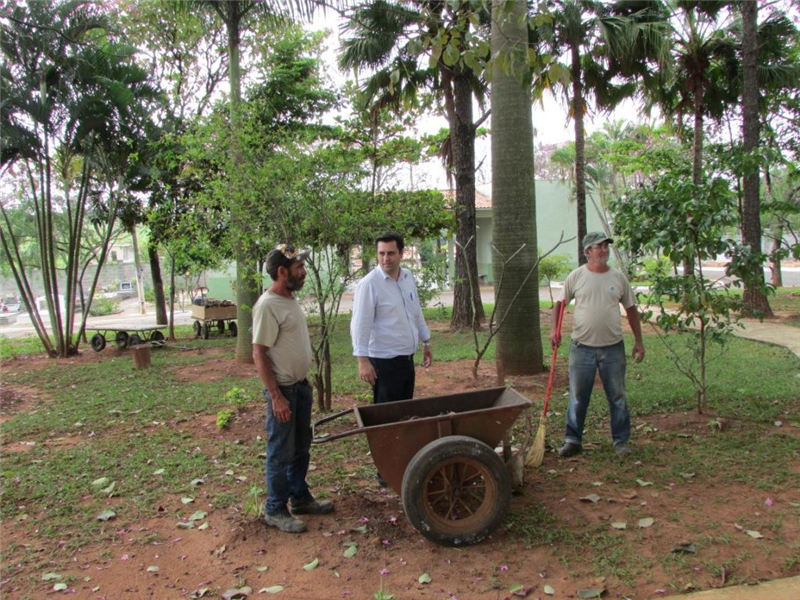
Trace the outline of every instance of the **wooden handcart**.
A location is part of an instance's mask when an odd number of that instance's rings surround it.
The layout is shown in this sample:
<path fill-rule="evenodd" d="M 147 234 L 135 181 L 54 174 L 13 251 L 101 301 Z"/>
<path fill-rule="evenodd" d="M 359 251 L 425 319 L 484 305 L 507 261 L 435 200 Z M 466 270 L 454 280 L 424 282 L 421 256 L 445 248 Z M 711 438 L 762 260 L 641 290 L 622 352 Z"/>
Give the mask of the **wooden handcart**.
<path fill-rule="evenodd" d="M 237 308 L 235 304 L 225 301 L 217 301 L 207 298 L 207 287 L 197 287 L 192 294 L 192 300 L 191 313 L 194 320 L 193 329 L 195 336 L 209 339 L 211 332 L 215 331 L 220 334 L 225 334 L 226 330 L 231 337 L 236 337 L 238 333 L 238 328 L 235 320 L 237 316 Z"/>

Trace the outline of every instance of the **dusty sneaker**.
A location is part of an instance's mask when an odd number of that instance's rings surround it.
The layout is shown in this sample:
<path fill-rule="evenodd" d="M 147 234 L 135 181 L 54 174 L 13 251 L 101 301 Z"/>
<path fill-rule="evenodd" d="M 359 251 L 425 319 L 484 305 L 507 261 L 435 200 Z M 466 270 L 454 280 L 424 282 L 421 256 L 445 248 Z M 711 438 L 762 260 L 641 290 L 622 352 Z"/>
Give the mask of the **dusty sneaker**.
<path fill-rule="evenodd" d="M 301 533 L 306 531 L 306 526 L 304 522 L 293 517 L 285 508 L 283 511 L 272 515 L 268 514 L 265 515 L 263 520 L 266 525 L 276 528 L 284 532 L 291 533 Z"/>
<path fill-rule="evenodd" d="M 566 442 L 560 449 L 558 453 L 560 457 L 567 458 L 579 454 L 582 450 L 581 445 L 570 442 Z"/>
<path fill-rule="evenodd" d="M 293 514 L 298 514 L 321 515 L 328 514 L 332 512 L 334 508 L 333 502 L 329 500 L 318 500 L 312 499 L 312 500 L 295 504 L 293 502 L 291 510 Z"/>

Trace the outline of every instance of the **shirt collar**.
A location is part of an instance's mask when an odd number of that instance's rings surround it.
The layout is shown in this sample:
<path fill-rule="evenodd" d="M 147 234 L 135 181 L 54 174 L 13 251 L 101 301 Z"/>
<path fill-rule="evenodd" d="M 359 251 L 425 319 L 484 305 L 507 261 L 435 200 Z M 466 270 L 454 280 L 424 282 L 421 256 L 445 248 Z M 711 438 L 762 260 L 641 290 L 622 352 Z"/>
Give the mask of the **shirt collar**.
<path fill-rule="evenodd" d="M 390 275 L 384 272 L 379 264 L 376 268 L 385 281 L 391 279 Z M 399 276 L 398 281 L 407 277 L 407 273 L 405 269 L 401 267 Z"/>

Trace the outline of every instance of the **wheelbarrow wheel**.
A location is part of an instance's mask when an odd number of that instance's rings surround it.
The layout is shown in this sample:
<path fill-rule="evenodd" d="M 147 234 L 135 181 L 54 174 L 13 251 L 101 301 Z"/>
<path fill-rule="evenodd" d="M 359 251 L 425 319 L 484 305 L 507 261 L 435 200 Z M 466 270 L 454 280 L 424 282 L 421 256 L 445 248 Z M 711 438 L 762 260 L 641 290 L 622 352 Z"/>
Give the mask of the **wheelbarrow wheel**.
<path fill-rule="evenodd" d="M 141 338 L 138 334 L 134 333 L 129 336 L 128 343 L 128 347 L 132 347 L 140 345 L 142 342 Z"/>
<path fill-rule="evenodd" d="M 195 320 L 193 324 L 193 329 L 195 337 L 199 338 L 201 336 L 202 330 L 202 325 L 200 321 L 196 320 Z"/>
<path fill-rule="evenodd" d="M 233 337 L 237 337 L 238 329 L 236 322 L 232 321 L 231 320 L 228 324 L 228 328 L 230 336 Z"/>
<path fill-rule="evenodd" d="M 489 446 L 478 440 L 464 436 L 447 436 L 431 442 L 418 451 L 406 467 L 402 484 L 402 496 L 405 512 L 414 527 L 426 538 L 438 544 L 448 546 L 464 546 L 479 542 L 491 533 L 502 521 L 510 505 L 511 483 L 508 472 L 500 457 Z"/>
<path fill-rule="evenodd" d="M 96 333 L 91 340 L 91 346 L 96 352 L 100 352 L 105 348 L 106 344 L 106 340 L 104 336 L 100 333 Z"/>
<path fill-rule="evenodd" d="M 115 341 L 117 348 L 123 350 L 128 347 L 129 337 L 128 333 L 124 331 L 118 331 L 115 337 Z"/>
<path fill-rule="evenodd" d="M 211 326 L 208 322 L 205 322 L 202 327 L 202 337 L 204 340 L 208 340 L 210 336 L 210 332 Z"/>

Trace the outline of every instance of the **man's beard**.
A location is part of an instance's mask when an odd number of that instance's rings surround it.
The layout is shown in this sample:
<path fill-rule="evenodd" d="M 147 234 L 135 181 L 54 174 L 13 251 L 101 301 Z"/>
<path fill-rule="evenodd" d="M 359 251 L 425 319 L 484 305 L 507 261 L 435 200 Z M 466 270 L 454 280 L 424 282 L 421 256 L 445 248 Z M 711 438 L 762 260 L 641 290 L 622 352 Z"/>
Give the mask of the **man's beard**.
<path fill-rule="evenodd" d="M 287 281 L 287 289 L 292 292 L 300 290 L 304 284 L 304 278 L 296 277 L 289 275 Z"/>

